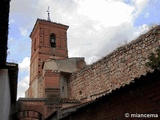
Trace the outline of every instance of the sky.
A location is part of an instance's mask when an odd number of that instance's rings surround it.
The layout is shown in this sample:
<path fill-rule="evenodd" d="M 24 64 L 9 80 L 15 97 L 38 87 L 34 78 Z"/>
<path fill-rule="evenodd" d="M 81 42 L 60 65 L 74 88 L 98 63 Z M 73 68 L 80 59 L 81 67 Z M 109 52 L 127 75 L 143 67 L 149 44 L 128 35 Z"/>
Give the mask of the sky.
<path fill-rule="evenodd" d="M 10 7 L 9 27 L 8 46 L 8 51 L 7 62 L 14 62 L 19 64 L 18 83 L 18 93 L 17 98 L 25 96 L 25 92 L 29 85 L 29 77 L 31 45 L 31 40 L 29 36 L 33 28 L 37 18 L 43 19 L 47 19 L 47 10 L 49 5 L 50 11 L 50 15 L 51 21 L 67 25 L 69 26 L 67 33 L 68 47 L 69 57 L 85 57 L 86 64 L 91 64 L 96 61 L 105 56 L 117 48 L 135 39 L 142 34 L 146 32 L 154 26 L 160 24 L 160 0 L 33 0 L 11 0 Z"/>

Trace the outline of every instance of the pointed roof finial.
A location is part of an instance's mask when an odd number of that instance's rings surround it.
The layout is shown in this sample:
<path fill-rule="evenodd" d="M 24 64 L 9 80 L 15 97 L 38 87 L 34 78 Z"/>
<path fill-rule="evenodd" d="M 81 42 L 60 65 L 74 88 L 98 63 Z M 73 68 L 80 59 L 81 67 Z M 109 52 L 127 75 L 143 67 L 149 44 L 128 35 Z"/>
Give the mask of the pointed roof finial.
<path fill-rule="evenodd" d="M 48 11 L 47 9 L 48 16 L 47 20 L 50 21 L 51 21 L 50 16 L 49 5 L 48 7 Z"/>

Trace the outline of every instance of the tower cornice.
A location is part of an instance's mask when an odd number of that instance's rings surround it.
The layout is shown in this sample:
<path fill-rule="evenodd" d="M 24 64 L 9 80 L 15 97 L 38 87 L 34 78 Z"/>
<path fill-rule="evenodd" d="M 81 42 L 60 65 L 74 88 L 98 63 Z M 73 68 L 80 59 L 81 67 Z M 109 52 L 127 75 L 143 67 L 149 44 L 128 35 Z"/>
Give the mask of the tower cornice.
<path fill-rule="evenodd" d="M 38 18 L 34 26 L 30 35 L 30 37 L 31 37 L 33 33 L 36 28 L 37 24 L 46 24 L 44 25 L 52 26 L 58 28 L 66 29 L 66 31 L 69 27 L 70 26 L 59 23 L 46 20 L 42 19 L 40 19 Z"/>

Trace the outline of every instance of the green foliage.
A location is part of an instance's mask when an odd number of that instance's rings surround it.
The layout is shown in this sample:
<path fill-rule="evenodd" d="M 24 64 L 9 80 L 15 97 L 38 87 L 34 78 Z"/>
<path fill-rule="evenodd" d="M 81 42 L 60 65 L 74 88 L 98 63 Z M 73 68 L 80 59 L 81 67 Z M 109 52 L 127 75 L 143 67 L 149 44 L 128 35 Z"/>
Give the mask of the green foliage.
<path fill-rule="evenodd" d="M 149 62 L 146 63 L 146 67 L 147 66 L 153 69 L 160 69 L 160 46 L 156 51 L 155 53 L 151 53 L 149 57 L 148 56 Z"/>

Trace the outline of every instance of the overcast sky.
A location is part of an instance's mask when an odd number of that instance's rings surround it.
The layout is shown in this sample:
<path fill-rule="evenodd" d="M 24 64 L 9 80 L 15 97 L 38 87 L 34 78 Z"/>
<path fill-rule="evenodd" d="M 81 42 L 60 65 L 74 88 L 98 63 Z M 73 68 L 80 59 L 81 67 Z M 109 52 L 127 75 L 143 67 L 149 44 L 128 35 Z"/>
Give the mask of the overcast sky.
<path fill-rule="evenodd" d="M 29 36 L 37 19 L 38 18 L 43 19 L 47 19 L 47 11 L 49 5 L 50 9 L 50 17 L 53 22 L 61 23 L 70 26 L 67 32 L 68 36 L 68 48 L 70 57 L 85 57 L 87 64 L 90 64 L 105 56 L 112 51 L 118 47 L 134 39 L 141 34 L 147 31 L 151 26 L 156 25 L 160 23 L 160 0 L 11 0 L 10 8 L 9 31 L 8 56 L 7 61 L 19 63 L 18 90 L 18 97 L 24 97 L 25 90 L 28 88 L 30 59 L 31 44 L 31 40 Z"/>

